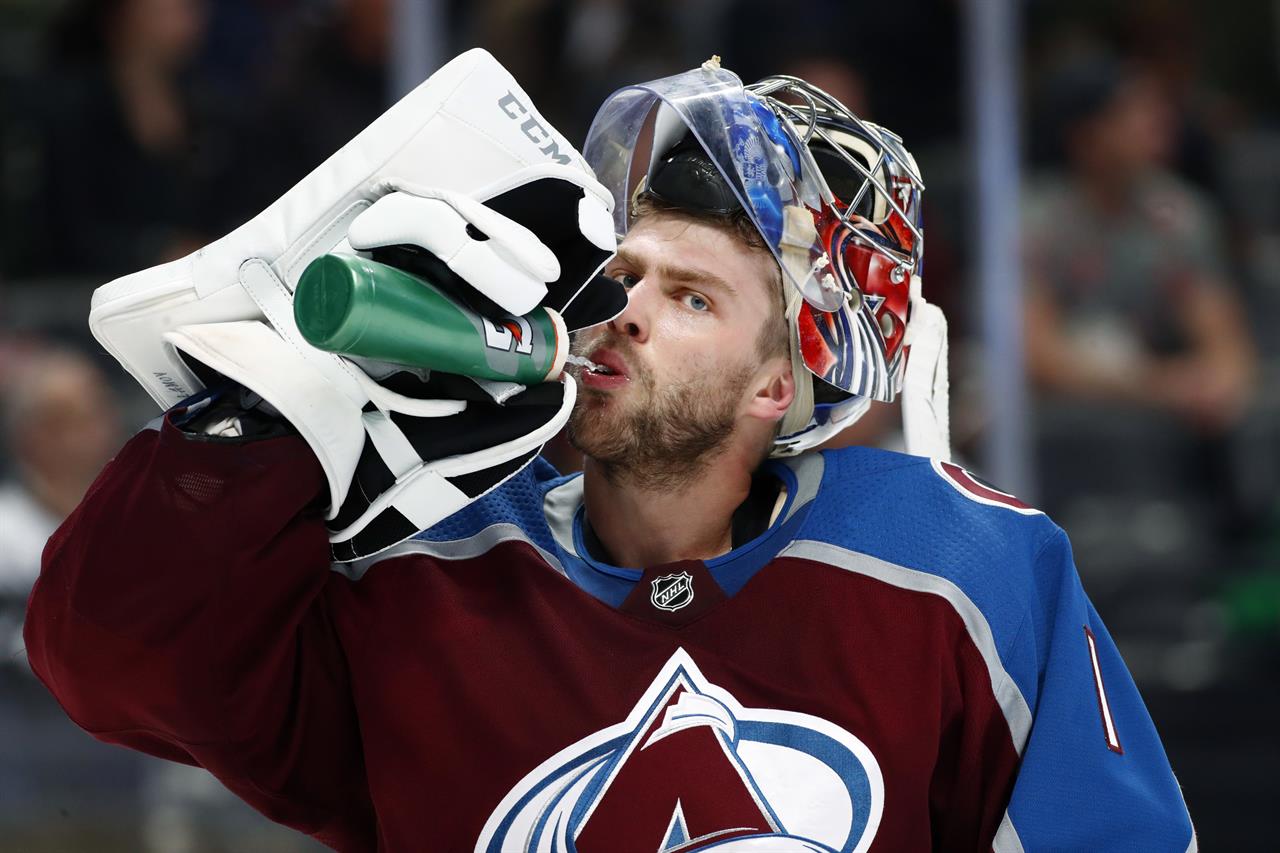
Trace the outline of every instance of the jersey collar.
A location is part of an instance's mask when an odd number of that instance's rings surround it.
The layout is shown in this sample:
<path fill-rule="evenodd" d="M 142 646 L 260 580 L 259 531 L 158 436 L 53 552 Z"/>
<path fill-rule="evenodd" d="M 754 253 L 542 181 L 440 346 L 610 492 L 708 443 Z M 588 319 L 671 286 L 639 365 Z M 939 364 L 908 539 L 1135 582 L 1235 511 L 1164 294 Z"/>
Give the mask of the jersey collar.
<path fill-rule="evenodd" d="M 790 541 L 816 495 L 823 475 L 824 461 L 819 453 L 807 453 L 795 457 L 766 461 L 766 469 L 783 481 L 787 489 L 786 501 L 776 520 L 760 535 L 727 553 L 704 562 L 706 568 L 728 596 L 733 595 L 761 568 L 773 559 Z M 645 572 L 642 568 L 613 566 L 591 558 L 583 540 L 584 496 L 583 478 L 579 473 L 554 484 L 544 495 L 544 516 L 557 546 L 563 554 L 568 576 L 584 590 L 615 607 L 620 606 Z"/>

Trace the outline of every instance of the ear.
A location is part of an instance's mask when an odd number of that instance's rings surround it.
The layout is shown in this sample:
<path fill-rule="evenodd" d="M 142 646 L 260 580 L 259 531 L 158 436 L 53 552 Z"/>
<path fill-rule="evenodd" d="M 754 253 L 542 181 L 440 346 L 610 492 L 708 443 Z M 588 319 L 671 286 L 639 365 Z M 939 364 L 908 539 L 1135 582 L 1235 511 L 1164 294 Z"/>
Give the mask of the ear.
<path fill-rule="evenodd" d="M 747 403 L 746 415 L 772 423 L 782 419 L 795 397 L 795 383 L 789 359 L 773 358 L 764 364 L 758 372 L 754 391 Z"/>

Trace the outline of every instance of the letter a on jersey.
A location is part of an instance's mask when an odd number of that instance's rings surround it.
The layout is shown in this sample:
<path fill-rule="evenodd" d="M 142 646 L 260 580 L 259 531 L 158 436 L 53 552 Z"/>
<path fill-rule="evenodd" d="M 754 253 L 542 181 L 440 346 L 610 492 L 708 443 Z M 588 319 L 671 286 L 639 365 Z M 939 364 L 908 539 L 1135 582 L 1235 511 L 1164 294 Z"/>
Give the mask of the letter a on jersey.
<path fill-rule="evenodd" d="M 547 760 L 517 784 L 490 817 L 475 848 L 478 853 L 692 853 L 713 848 L 719 853 L 754 851 L 822 853 L 860 853 L 871 846 L 883 809 L 883 783 L 879 766 L 868 748 L 850 733 L 826 720 L 799 713 L 743 707 L 731 694 L 705 679 L 689 655 L 681 649 L 668 661 L 625 721 L 595 733 Z"/>

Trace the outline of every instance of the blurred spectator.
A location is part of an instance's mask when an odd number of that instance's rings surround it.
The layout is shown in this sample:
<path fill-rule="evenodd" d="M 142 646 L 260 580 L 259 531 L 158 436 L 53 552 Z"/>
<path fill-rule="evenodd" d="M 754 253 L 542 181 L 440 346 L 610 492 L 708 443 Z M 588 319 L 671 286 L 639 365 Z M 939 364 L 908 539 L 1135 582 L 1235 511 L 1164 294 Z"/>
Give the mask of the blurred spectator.
<path fill-rule="evenodd" d="M 719 2 L 680 3 L 675 0 L 507 0 L 473 11 L 475 31 L 480 42 L 490 47 L 535 98 L 540 108 L 569 139 L 582 141 L 597 108 L 610 93 L 620 87 L 677 73 L 710 57 L 711 50 L 701 49 Z"/>
<path fill-rule="evenodd" d="M 324 14 L 302 16 L 284 37 L 264 85 L 263 95 L 251 109 L 252 120 L 245 123 L 235 194 L 246 219 L 269 205 L 378 117 L 390 104 L 390 85 L 387 62 L 390 39 L 390 0 L 336 0 Z"/>
<path fill-rule="evenodd" d="M 1220 165 L 1218 155 L 1221 139 L 1242 122 L 1239 106 L 1209 85 L 1204 67 L 1204 43 L 1198 32 L 1195 9 L 1185 0 L 1142 0 L 1129 5 L 1127 25 L 1129 49 L 1149 74 L 1152 84 L 1159 87 L 1171 111 L 1171 141 L 1165 154 L 1171 170 L 1209 192 L 1220 186 Z"/>
<path fill-rule="evenodd" d="M 205 202 L 219 147 L 206 131 L 222 124 L 203 121 L 191 83 L 184 73 L 200 46 L 205 23 L 204 0 L 76 0 L 69 5 L 53 31 L 53 73 L 43 119 L 44 171 L 40 199 L 45 208 L 41 238 L 30 249 L 23 272 L 50 275 L 89 274 L 110 277 L 183 255 L 205 241 Z"/>
<path fill-rule="evenodd" d="M 786 67 L 804 76 L 812 73 L 818 86 L 834 85 L 860 104 L 847 104 L 904 137 L 914 154 L 941 140 L 953 139 L 961 122 L 962 69 L 957 34 L 962 31 L 958 10 L 962 4 L 932 0 L 899 0 L 893 3 L 849 2 L 845 0 L 811 0 L 805 3 L 780 3 L 775 0 L 724 0 L 720 24 L 712 33 L 715 52 L 723 54 L 725 65 L 737 72 L 748 82 Z M 857 86 L 859 76 L 871 85 L 871 89 L 856 97 L 846 86 Z"/>
<path fill-rule="evenodd" d="M 865 75 L 843 56 L 835 52 L 816 52 L 808 55 L 800 55 L 784 63 L 780 73 L 799 77 L 831 95 L 843 104 L 858 117 L 870 120 L 872 117 L 869 104 L 869 92 Z"/>
<path fill-rule="evenodd" d="M 30 352 L 4 351 L 14 366 L 4 370 L 3 419 L 8 479 L 0 482 L 0 660 L 5 665 L 0 673 L 0 720 L 21 722 L 21 732 L 44 748 L 12 743 L 0 750 L 11 764 L 0 761 L 0 790 L 26 799 L 64 797 L 74 803 L 107 796 L 141 802 L 141 813 L 126 818 L 139 826 L 140 840 L 118 848 L 105 842 L 109 825 L 105 817 L 94 818 L 95 841 L 89 846 L 54 843 L 12 849 L 143 849 L 175 853 L 209 850 L 272 850 L 281 853 L 319 849 L 306 837 L 268 823 L 227 792 L 204 770 L 123 753 L 93 742 L 82 732 L 73 729 L 43 691 L 28 694 L 23 683 L 31 681 L 23 650 L 21 624 L 29 591 L 39 571 L 42 551 L 48 538 L 77 504 L 102 467 L 124 441 L 118 408 L 105 376 L 87 357 L 72 349 L 45 347 Z M 33 835 L 55 839 L 65 827 L 41 827 Z M 82 802 L 76 819 L 89 820 Z M 0 807 L 0 817 L 14 817 Z"/>
<path fill-rule="evenodd" d="M 1028 250 L 1027 341 L 1031 376 L 1047 391 L 1064 395 L 1153 405 L 1167 410 L 1203 431 L 1220 432 L 1236 423 L 1249 399 L 1253 372 L 1252 347 L 1227 275 L 1214 209 L 1181 181 L 1159 168 L 1170 143 L 1169 112 L 1153 81 L 1105 56 L 1078 58 L 1057 73 L 1048 87 L 1045 107 L 1055 120 L 1067 167 L 1064 173 L 1044 179 L 1032 192 L 1026 211 Z"/>
<path fill-rule="evenodd" d="M 51 349 L 34 354 L 14 372 L 5 394 L 4 426 L 11 478 L 0 483 L 0 593 L 4 624 L 0 644 L 8 661 L 21 646 L 20 626 L 22 606 L 39 570 L 41 553 L 49 536 L 80 501 L 89 485 L 122 441 L 120 419 L 105 377 L 87 358 L 71 350 Z"/>
<path fill-rule="evenodd" d="M 1101 52 L 1076 55 L 1051 72 L 1043 92 L 1043 137 L 1056 142 L 1063 169 L 1035 183 L 1023 212 L 1027 243 L 1026 345 L 1030 376 L 1047 397 L 1122 404 L 1163 412 L 1188 428 L 1207 452 L 1215 453 L 1244 415 L 1253 391 L 1255 355 L 1225 258 L 1215 209 L 1192 188 L 1163 169 L 1173 138 L 1171 114 L 1161 89 L 1149 75 Z"/>

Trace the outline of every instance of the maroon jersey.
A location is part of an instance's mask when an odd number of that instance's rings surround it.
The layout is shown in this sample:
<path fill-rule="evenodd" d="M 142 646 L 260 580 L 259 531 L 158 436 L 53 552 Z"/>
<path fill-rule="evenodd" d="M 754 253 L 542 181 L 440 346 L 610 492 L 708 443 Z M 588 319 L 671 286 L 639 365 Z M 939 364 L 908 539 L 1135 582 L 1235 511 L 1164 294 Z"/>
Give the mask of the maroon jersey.
<path fill-rule="evenodd" d="M 1028 749 L 1044 659 L 1019 653 L 1015 640 L 1034 635 L 1022 589 L 1062 534 L 1035 511 L 962 496 L 956 478 L 920 459 L 868 451 L 805 456 L 775 470 L 787 488 L 787 505 L 768 531 L 723 557 L 631 570 L 597 563 L 582 546 L 581 478 L 558 478 L 542 463 L 431 531 L 361 563 L 330 566 L 323 517 L 323 474 L 300 438 L 278 438 L 242 444 L 192 439 L 167 423 L 133 438 L 50 542 L 26 623 L 30 661 L 75 721 L 101 739 L 206 768 L 261 812 L 343 851 L 579 851 L 583 853 L 988 850 L 1018 842 L 1011 802 Z M 923 550 L 898 555 L 866 545 L 900 521 L 894 511 L 910 495 L 943 506 Z M 947 556 L 948 572 L 927 565 L 930 554 Z M 1087 738 L 1096 742 L 1099 716 L 1091 709 Z M 998 581 L 975 581 L 980 563 Z M 1127 730 L 1136 749 L 1148 735 Z"/>

